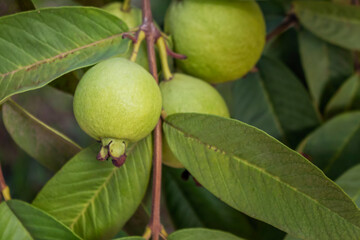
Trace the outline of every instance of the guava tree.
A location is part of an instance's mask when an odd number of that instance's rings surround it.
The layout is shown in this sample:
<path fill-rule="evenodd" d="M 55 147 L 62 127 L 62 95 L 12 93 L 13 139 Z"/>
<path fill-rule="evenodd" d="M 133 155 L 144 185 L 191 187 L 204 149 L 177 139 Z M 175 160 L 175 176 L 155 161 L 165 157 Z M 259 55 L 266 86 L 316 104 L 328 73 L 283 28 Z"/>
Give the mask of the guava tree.
<path fill-rule="evenodd" d="M 18 1 L 4 0 L 0 5 L 0 104 L 4 129 L 0 136 L 0 239 L 167 239 L 171 240 L 240 239 L 360 239 L 360 97 L 360 9 L 358 0 L 297 1 L 283 0 L 256 1 L 252 0 L 152 0 L 113 2 L 105 0 L 30 0 Z M 39 163 L 35 168 L 23 161 L 19 164 L 8 163 L 20 148 L 30 157 L 20 157 Z M 26 188 L 21 188 L 13 175 L 20 176 L 30 174 L 37 179 L 39 187 L 35 189 L 33 179 L 24 179 Z M 49 105 L 58 106 L 54 112 Z M 31 193 L 25 197 L 24 189 Z"/>

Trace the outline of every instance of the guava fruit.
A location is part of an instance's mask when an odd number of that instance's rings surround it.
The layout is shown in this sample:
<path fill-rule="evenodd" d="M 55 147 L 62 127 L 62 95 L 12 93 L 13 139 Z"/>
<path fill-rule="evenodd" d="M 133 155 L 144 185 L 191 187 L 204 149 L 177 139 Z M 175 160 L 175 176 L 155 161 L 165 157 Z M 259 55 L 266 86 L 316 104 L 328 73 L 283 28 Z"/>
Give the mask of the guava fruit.
<path fill-rule="evenodd" d="M 106 11 L 121 19 L 128 26 L 129 30 L 133 29 L 140 26 L 142 23 L 142 12 L 139 8 L 133 7 L 131 7 L 128 11 L 124 11 L 122 8 L 122 3 L 118 2 L 114 2 L 106 5 L 102 8 Z M 136 63 L 137 63 L 147 70 L 149 70 L 147 55 L 147 50 L 145 42 L 144 41 L 140 47 L 136 61 Z M 118 56 L 116 57 L 123 57 L 129 59 L 132 53 L 132 48 L 130 48 L 128 52 L 124 55 Z"/>
<path fill-rule="evenodd" d="M 75 118 L 82 129 L 89 135 L 95 139 L 101 141 L 102 147 L 97 158 L 100 160 L 104 160 L 111 156 L 113 160 L 114 165 L 121 166 L 126 159 L 125 150 L 129 143 L 136 142 L 145 137 L 152 131 L 157 123 L 161 113 L 162 103 L 161 92 L 153 77 L 147 71 L 137 64 L 126 59 L 122 58 L 112 58 L 99 63 L 87 71 L 80 81 L 75 91 L 73 105 Z"/>
<path fill-rule="evenodd" d="M 160 85 L 161 95 L 162 93 L 163 110 L 167 116 L 176 113 L 197 113 L 210 114 L 225 117 L 229 117 L 229 112 L 226 104 L 224 100 L 214 87 L 202 80 L 184 74 L 176 73 L 171 80 L 161 82 Z M 163 163 L 169 166 L 177 168 L 183 167 L 182 165 L 172 153 L 164 137 L 163 140 Z"/>
<path fill-rule="evenodd" d="M 260 8 L 254 0 L 173 0 L 167 12 L 165 20 L 165 31 L 173 37 L 175 51 L 188 57 L 186 60 L 178 60 L 177 65 L 186 73 L 197 77 L 212 83 L 219 83 L 234 80 L 239 78 L 246 74 L 256 63 L 260 57 L 265 44 L 266 32 L 264 18 Z"/>

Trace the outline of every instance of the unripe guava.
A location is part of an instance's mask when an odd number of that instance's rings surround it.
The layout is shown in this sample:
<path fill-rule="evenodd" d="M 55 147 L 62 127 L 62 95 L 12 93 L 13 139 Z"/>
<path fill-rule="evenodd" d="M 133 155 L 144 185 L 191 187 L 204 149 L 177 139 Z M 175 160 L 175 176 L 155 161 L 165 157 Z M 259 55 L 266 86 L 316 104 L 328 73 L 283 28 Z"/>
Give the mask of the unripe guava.
<path fill-rule="evenodd" d="M 142 11 L 139 9 L 135 7 L 131 7 L 128 11 L 124 11 L 122 8 L 122 3 L 118 2 L 114 2 L 108 4 L 103 7 L 104 10 L 116 16 L 122 20 L 124 21 L 130 30 L 140 26 L 142 23 Z M 149 70 L 147 55 L 147 51 L 146 44 L 143 42 L 139 49 L 138 55 L 136 60 L 136 64 L 137 63 L 147 70 Z M 117 57 L 123 57 L 129 59 L 132 53 L 132 48 L 130 48 L 126 55 L 120 56 Z"/>
<path fill-rule="evenodd" d="M 142 20 L 142 14 L 141 10 L 135 7 L 131 7 L 128 11 L 124 11 L 122 8 L 122 3 L 118 2 L 113 2 L 104 6 L 103 9 L 108 12 L 116 16 L 124 21 L 127 25 L 129 29 L 132 29 L 139 26 L 141 24 Z"/>
<path fill-rule="evenodd" d="M 150 134 L 154 128 L 160 116 L 162 106 L 162 102 L 160 90 L 153 77 L 144 69 L 137 64 L 123 58 L 112 58 L 99 63 L 87 71 L 77 86 L 74 96 L 74 113 L 77 121 L 82 129 L 92 137 L 102 142 L 102 148 L 98 156 L 98 160 L 104 160 L 111 156 L 115 165 L 120 166 L 126 158 L 125 151 L 127 144 L 132 142 L 136 142 Z"/>
<path fill-rule="evenodd" d="M 176 52 L 186 55 L 188 59 L 177 61 L 178 66 L 185 72 L 189 74 L 200 78 L 212 83 L 219 83 L 234 80 L 239 78 L 246 74 L 256 63 L 260 57 L 265 44 L 265 38 L 266 34 L 264 18 L 260 8 L 254 0 L 173 0 L 166 15 L 165 24 L 165 31 L 171 35 L 173 39 Z"/>
<path fill-rule="evenodd" d="M 210 114 L 225 117 L 229 117 L 229 112 L 226 103 L 220 94 L 209 84 L 199 79 L 183 74 L 176 73 L 171 80 L 162 82 L 160 86 L 163 104 L 163 109 L 166 115 L 169 115 L 177 113 L 197 113 Z M 182 165 L 173 154 L 170 149 L 165 139 L 163 142 L 163 163 L 172 167 L 180 168 L 183 167 Z"/>

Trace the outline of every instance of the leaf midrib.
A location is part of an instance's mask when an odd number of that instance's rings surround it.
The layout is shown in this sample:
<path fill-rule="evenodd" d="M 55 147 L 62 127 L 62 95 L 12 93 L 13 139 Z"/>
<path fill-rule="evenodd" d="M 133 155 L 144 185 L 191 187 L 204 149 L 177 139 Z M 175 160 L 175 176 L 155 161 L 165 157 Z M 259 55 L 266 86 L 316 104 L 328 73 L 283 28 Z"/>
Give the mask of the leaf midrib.
<path fill-rule="evenodd" d="M 281 179 L 280 178 L 276 176 L 274 176 L 270 173 L 266 172 L 265 169 L 263 169 L 249 162 L 244 159 L 238 157 L 232 153 L 229 154 L 228 152 L 215 146 L 204 142 L 198 138 L 190 134 L 185 132 L 181 129 L 177 127 L 165 120 L 164 122 L 178 131 L 182 133 L 185 138 L 189 138 L 189 137 L 197 141 L 201 144 L 206 146 L 210 146 L 209 150 L 216 152 L 214 153 L 219 153 L 215 151 L 210 147 L 213 147 L 231 157 L 239 161 L 239 162 L 249 166 L 258 171 L 262 172 L 266 175 L 267 175 L 276 182 L 280 182 L 279 183 L 284 185 L 295 192 L 300 194 L 304 196 L 306 198 L 313 202 L 321 208 L 325 209 L 331 213 L 336 215 L 347 222 L 354 226 L 360 230 L 360 226 L 356 225 L 345 218 L 338 213 L 333 211 L 325 205 L 319 204 L 319 201 L 310 197 L 310 196 L 305 193 L 301 191 L 298 191 L 298 189 L 293 187 L 287 183 L 283 181 L 277 181 Z M 298 153 L 294 152 L 295 153 L 299 155 Z"/>
<path fill-rule="evenodd" d="M 39 66 L 46 63 L 55 61 L 55 60 L 64 58 L 70 54 L 72 54 L 78 51 L 95 46 L 100 43 L 101 43 L 120 37 L 122 37 L 123 33 L 119 33 L 114 35 L 98 40 L 82 46 L 72 49 L 56 55 L 52 57 L 41 60 L 38 61 L 32 64 L 26 65 L 12 71 L 0 74 L 0 79 L 2 79 L 9 75 L 12 75 L 23 70 L 33 71 L 35 69 Z"/>

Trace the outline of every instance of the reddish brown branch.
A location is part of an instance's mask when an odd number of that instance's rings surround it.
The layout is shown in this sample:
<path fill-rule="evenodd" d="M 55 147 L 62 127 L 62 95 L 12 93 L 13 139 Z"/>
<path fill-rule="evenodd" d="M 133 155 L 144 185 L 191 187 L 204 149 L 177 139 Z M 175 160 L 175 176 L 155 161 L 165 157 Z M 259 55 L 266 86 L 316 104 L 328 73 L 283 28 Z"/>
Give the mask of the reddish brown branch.
<path fill-rule="evenodd" d="M 352 0 L 351 3 L 353 5 L 360 5 L 360 0 Z"/>
<path fill-rule="evenodd" d="M 152 204 L 151 217 L 149 225 L 151 232 L 153 240 L 158 240 L 161 232 L 160 210 L 161 196 L 161 189 L 162 167 L 162 122 L 160 118 L 154 132 L 154 147 L 153 170 L 153 177 L 152 200 Z M 154 46 L 157 40 L 161 35 L 160 31 L 156 27 L 153 21 L 150 4 L 150 0 L 142 0 L 143 22 L 139 29 L 145 32 L 147 48 L 149 67 L 150 72 L 153 76 L 157 83 L 159 82 L 158 78 L 156 62 L 155 50 Z"/>
<path fill-rule="evenodd" d="M 282 23 L 278 26 L 271 32 L 266 36 L 266 40 L 267 42 L 274 38 L 295 25 L 297 23 L 297 19 L 295 15 L 296 14 L 291 13 L 289 14 L 288 14 Z"/>
<path fill-rule="evenodd" d="M 136 37 L 129 33 L 124 33 L 122 37 L 123 39 L 127 38 L 132 40 L 133 43 L 136 43 L 137 41 Z"/>

